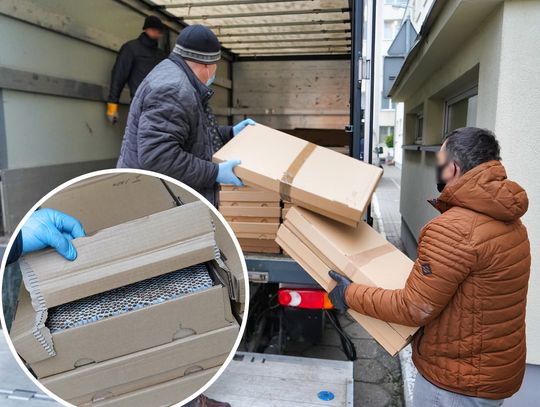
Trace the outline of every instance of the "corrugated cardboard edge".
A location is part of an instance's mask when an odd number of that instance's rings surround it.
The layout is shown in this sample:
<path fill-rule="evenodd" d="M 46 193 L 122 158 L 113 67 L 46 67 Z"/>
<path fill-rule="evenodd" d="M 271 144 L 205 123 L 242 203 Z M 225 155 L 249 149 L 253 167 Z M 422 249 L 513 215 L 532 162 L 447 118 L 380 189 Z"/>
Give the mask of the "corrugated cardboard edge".
<path fill-rule="evenodd" d="M 51 333 L 45 325 L 48 315 L 48 310 L 44 299 L 39 288 L 39 281 L 31 266 L 25 261 L 24 257 L 19 260 L 19 264 L 23 278 L 23 282 L 30 294 L 32 306 L 36 310 L 35 321 L 31 329 L 33 336 L 42 347 L 48 357 L 56 356 L 56 351 L 55 351 Z"/>

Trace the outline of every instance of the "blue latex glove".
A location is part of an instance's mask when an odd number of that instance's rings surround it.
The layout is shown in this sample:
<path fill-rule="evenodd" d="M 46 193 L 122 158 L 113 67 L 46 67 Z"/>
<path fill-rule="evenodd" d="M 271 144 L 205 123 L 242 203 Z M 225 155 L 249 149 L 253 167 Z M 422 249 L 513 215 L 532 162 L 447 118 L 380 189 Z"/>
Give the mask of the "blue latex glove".
<path fill-rule="evenodd" d="M 219 168 L 217 177 L 216 181 L 221 184 L 230 184 L 238 186 L 244 186 L 243 182 L 234 174 L 234 168 L 242 162 L 239 160 L 229 160 L 219 164 Z"/>
<path fill-rule="evenodd" d="M 26 222 L 21 229 L 23 254 L 39 250 L 51 246 L 60 254 L 68 260 L 75 260 L 77 256 L 76 250 L 70 240 L 85 236 L 85 232 L 83 227 L 79 221 L 73 217 L 56 210 L 48 208 L 43 208 L 35 211 Z"/>
<path fill-rule="evenodd" d="M 240 122 L 233 127 L 233 133 L 235 137 L 238 133 L 239 133 L 246 127 L 249 125 L 255 125 L 256 123 L 255 121 L 249 118 Z"/>
<path fill-rule="evenodd" d="M 329 293 L 329 298 L 335 309 L 342 310 L 346 310 L 349 308 L 346 302 L 345 293 L 347 288 L 352 282 L 350 279 L 330 269 L 329 275 L 332 279 L 336 281 L 337 285 Z"/>

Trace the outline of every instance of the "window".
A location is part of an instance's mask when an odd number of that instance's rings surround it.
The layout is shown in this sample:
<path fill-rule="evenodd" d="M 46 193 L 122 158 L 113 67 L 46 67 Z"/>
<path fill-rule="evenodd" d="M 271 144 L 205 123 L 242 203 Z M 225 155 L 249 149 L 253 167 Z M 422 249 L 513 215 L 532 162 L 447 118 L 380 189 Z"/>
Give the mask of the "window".
<path fill-rule="evenodd" d="M 476 124 L 478 90 L 476 86 L 468 90 L 446 100 L 445 106 L 445 110 L 444 133 L 446 134 L 458 128 L 477 125 Z"/>
<path fill-rule="evenodd" d="M 391 98 L 385 97 L 384 94 L 381 98 L 381 109 L 386 110 L 395 110 L 396 108 L 396 104 L 393 102 Z"/>
<path fill-rule="evenodd" d="M 385 4 L 397 6 L 402 7 L 406 7 L 408 0 L 385 0 Z"/>
<path fill-rule="evenodd" d="M 390 41 L 394 39 L 398 32 L 400 27 L 400 20 L 386 20 L 384 23 L 384 40 L 388 40 Z"/>
<path fill-rule="evenodd" d="M 423 142 L 423 121 L 424 119 L 423 114 L 417 114 L 416 116 L 415 131 L 415 144 L 422 144 Z"/>

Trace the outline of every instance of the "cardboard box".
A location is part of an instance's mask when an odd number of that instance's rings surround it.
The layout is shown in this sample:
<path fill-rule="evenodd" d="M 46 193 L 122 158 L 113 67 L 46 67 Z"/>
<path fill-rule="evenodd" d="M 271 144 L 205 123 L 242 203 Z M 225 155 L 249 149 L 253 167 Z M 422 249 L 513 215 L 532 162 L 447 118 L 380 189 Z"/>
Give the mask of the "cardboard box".
<path fill-rule="evenodd" d="M 213 160 L 218 163 L 231 159 L 239 159 L 243 162 L 235 168 L 235 173 L 248 185 L 279 193 L 282 199 L 312 210 L 351 226 L 357 226 L 369 202 L 382 173 L 381 169 L 352 158 L 262 125 L 258 124 L 246 128 L 214 155 Z"/>
<path fill-rule="evenodd" d="M 219 196 L 220 202 L 232 201 L 251 202 L 279 202 L 280 198 L 279 194 L 270 191 L 258 190 L 251 190 L 249 191 L 220 191 Z"/>
<path fill-rule="evenodd" d="M 68 372 L 46 378 L 42 382 L 45 386 L 63 399 L 78 405 L 106 398 L 114 397 L 171 380 L 199 371 L 222 365 L 225 360 L 237 337 L 239 329 L 238 323 L 228 327 L 181 339 L 156 347 L 144 350 L 121 357 L 90 365 Z"/>
<path fill-rule="evenodd" d="M 272 239 L 238 239 L 241 246 L 259 247 L 274 248 L 279 248 L 279 245 Z"/>
<path fill-rule="evenodd" d="M 278 201 L 251 202 L 247 201 L 224 201 L 219 203 L 220 209 L 227 207 L 242 207 L 265 208 L 276 208 L 280 209 L 280 202 Z"/>
<path fill-rule="evenodd" d="M 257 207 L 229 206 L 220 206 L 219 212 L 226 218 L 241 217 L 270 218 L 280 218 L 281 214 L 281 207 Z"/>
<path fill-rule="evenodd" d="M 216 367 L 191 374 L 187 376 L 172 380 L 153 386 L 152 386 L 116 397 L 92 404 L 95 407 L 146 407 L 150 406 L 161 407 L 170 406 L 186 398 L 198 390 L 203 386 L 218 372 L 219 368 Z"/>
<path fill-rule="evenodd" d="M 391 289 L 403 288 L 413 265 L 412 261 L 366 224 L 361 222 L 356 230 L 301 208 L 294 207 L 289 210 L 286 218 L 277 235 L 277 243 L 292 257 L 328 292 L 336 285 L 327 272 L 332 269 L 343 273 L 357 283 Z M 350 311 L 352 316 L 391 354 L 395 354 L 409 342 L 418 328 L 389 323 Z"/>
<path fill-rule="evenodd" d="M 225 219 L 230 223 L 243 223 L 247 222 L 250 223 L 271 224 L 269 223 L 279 224 L 282 218 L 278 217 L 262 217 L 242 216 L 226 216 Z"/>
<path fill-rule="evenodd" d="M 270 234 L 276 234 L 279 227 L 279 223 L 267 223 L 245 222 L 230 222 L 229 224 L 234 232 L 243 233 L 251 233 Z"/>
<path fill-rule="evenodd" d="M 276 247 L 271 247 L 251 246 L 241 246 L 243 252 L 248 253 L 260 253 L 273 254 L 277 254 L 281 253 L 281 249 L 280 247 L 274 248 Z"/>
<path fill-rule="evenodd" d="M 50 357 L 36 340 L 32 331 L 36 314 L 31 305 L 28 292 L 22 286 L 15 319 L 10 333 L 15 349 L 31 366 L 35 374 L 41 378 L 82 367 L 90 363 L 97 363 L 153 347 L 169 343 L 174 340 L 195 334 L 200 334 L 236 324 L 231 311 L 228 290 L 218 285 L 211 288 L 160 303 L 110 317 L 88 324 L 56 332 L 52 336 L 56 356 Z"/>
<path fill-rule="evenodd" d="M 219 254 L 214 235 L 214 227 L 208 207 L 201 202 L 194 202 L 101 230 L 90 236 L 73 240 L 78 255 L 76 261 L 68 261 L 51 249 L 41 251 L 24 256 L 19 261 L 25 284 L 32 297 L 34 308 L 38 311 L 159 275 L 196 264 L 215 259 Z"/>

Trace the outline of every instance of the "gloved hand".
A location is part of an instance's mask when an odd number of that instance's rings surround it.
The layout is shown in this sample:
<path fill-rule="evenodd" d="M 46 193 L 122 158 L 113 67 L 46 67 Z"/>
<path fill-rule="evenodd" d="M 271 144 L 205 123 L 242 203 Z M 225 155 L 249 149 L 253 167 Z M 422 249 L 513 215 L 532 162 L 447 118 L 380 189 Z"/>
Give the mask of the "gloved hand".
<path fill-rule="evenodd" d="M 234 174 L 234 168 L 242 162 L 239 160 L 229 160 L 219 164 L 219 168 L 218 173 L 216 180 L 218 183 L 225 184 L 232 184 L 238 186 L 244 186 L 243 182 Z"/>
<path fill-rule="evenodd" d="M 329 275 L 332 279 L 336 281 L 337 285 L 329 293 L 329 298 L 335 309 L 341 310 L 345 310 L 349 308 L 346 302 L 345 295 L 347 287 L 353 282 L 350 279 L 336 272 L 337 271 L 330 270 Z"/>
<path fill-rule="evenodd" d="M 255 125 L 256 123 L 255 121 L 249 118 L 240 122 L 233 127 L 233 133 L 235 137 L 238 133 L 239 133 L 246 127 L 249 125 Z"/>
<path fill-rule="evenodd" d="M 53 247 L 60 254 L 68 260 L 75 260 L 77 256 L 76 250 L 71 242 L 72 239 L 82 237 L 86 235 L 83 227 L 79 221 L 73 217 L 56 210 L 48 208 L 43 208 L 35 211 L 26 222 L 21 229 L 23 254 L 39 250 L 49 246 Z"/>
<path fill-rule="evenodd" d="M 108 121 L 112 124 L 116 124 L 118 121 L 118 104 L 114 103 L 107 103 L 107 110 L 106 114 Z"/>

